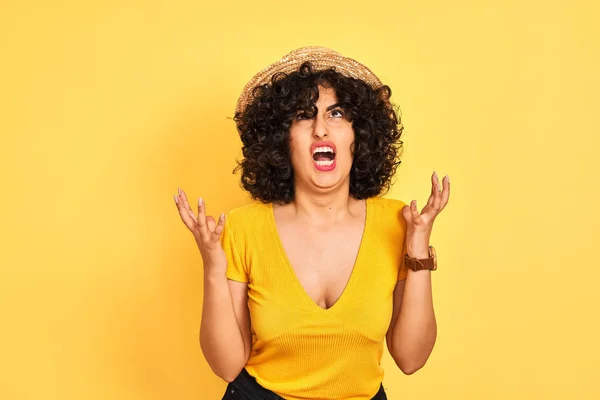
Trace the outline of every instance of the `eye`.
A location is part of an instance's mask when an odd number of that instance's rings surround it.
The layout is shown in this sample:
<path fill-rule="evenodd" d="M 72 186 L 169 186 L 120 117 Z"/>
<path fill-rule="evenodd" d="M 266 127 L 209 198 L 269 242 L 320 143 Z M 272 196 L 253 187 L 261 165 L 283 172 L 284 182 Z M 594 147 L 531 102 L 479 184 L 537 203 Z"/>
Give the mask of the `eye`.
<path fill-rule="evenodd" d="M 298 112 L 300 113 L 296 114 L 295 119 L 298 120 L 310 119 L 312 118 L 309 113 L 303 112 Z"/>
<path fill-rule="evenodd" d="M 340 117 L 344 117 L 345 114 L 344 113 L 342 109 L 334 109 L 333 111 L 332 109 L 331 116 L 335 117 L 335 113 L 339 114 Z"/>

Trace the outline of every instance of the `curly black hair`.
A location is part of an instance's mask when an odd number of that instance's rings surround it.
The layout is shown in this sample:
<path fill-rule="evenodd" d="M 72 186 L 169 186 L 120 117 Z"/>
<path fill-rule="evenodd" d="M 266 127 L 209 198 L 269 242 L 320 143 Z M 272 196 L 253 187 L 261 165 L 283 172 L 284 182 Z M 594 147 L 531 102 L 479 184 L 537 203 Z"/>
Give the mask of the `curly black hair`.
<path fill-rule="evenodd" d="M 391 88 L 386 84 L 376 90 L 362 80 L 344 76 L 333 68 L 316 72 L 310 62 L 304 62 L 297 70 L 289 74 L 280 72 L 273 75 L 269 83 L 254 87 L 252 91 L 253 98 L 242 112 L 237 112 L 234 117 L 243 145 L 242 149 L 243 159 L 238 161 L 234 172 L 242 171 L 241 186 L 250 193 L 253 199 L 263 202 L 290 203 L 294 198 L 294 175 L 291 160 L 289 130 L 296 115 L 300 110 L 312 117 L 317 113 L 316 102 L 319 95 L 318 85 L 333 89 L 353 128 L 355 135 L 353 151 L 353 161 L 350 174 L 350 194 L 357 199 L 364 199 L 386 193 L 390 188 L 392 177 L 401 162 L 399 158 L 403 149 L 400 138 L 403 128 L 394 105 L 390 102 Z"/>

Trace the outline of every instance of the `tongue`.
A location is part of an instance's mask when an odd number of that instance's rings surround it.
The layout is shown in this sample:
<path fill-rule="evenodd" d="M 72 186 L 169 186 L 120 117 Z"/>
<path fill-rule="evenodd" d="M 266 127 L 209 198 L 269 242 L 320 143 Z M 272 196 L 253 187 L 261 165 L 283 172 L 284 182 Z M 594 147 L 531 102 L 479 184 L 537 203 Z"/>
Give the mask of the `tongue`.
<path fill-rule="evenodd" d="M 329 152 L 317 152 L 313 155 L 313 159 L 316 161 L 330 161 L 334 159 L 335 157 L 335 155 L 333 153 Z"/>

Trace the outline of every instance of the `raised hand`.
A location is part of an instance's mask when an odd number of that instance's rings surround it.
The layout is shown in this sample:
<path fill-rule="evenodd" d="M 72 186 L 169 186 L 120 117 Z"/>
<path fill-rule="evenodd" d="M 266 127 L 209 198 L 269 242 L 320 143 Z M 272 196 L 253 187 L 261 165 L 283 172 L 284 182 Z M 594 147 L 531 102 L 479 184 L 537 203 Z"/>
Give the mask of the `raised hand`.
<path fill-rule="evenodd" d="M 225 271 L 227 263 L 225 253 L 220 242 L 220 236 L 223 231 L 225 222 L 225 215 L 222 213 L 217 223 L 213 217 L 204 215 L 206 211 L 204 201 L 200 198 L 198 201 L 198 216 L 193 212 L 188 202 L 186 194 L 182 189 L 178 189 L 179 194 L 175 196 L 175 202 L 182 220 L 186 226 L 192 233 L 195 239 L 201 254 L 205 268 L 215 268 L 221 272 Z"/>
<path fill-rule="evenodd" d="M 450 193 L 449 176 L 444 177 L 442 181 L 443 187 L 440 191 L 440 184 L 435 171 L 431 178 L 432 185 L 430 197 L 420 213 L 417 211 L 416 200 L 411 201 L 411 205 L 406 205 L 402 210 L 402 214 L 407 223 L 407 231 L 410 235 L 412 233 L 430 235 L 434 221 L 437 216 L 444 208 L 448 202 Z"/>

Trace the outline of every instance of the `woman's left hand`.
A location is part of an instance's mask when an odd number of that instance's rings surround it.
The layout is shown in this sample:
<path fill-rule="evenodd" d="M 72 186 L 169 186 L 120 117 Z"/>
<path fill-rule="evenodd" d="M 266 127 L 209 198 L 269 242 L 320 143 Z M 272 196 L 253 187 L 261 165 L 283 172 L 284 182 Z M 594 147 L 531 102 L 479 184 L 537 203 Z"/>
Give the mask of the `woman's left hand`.
<path fill-rule="evenodd" d="M 416 237 L 428 240 L 432 230 L 433 224 L 435 219 L 448 203 L 450 191 L 449 178 L 446 174 L 442 181 L 442 189 L 440 189 L 440 183 L 436 174 L 435 170 L 431 178 L 432 184 L 431 193 L 426 205 L 419 214 L 416 204 L 416 200 L 411 201 L 411 204 L 403 207 L 402 214 L 407 224 L 407 242 Z"/>

